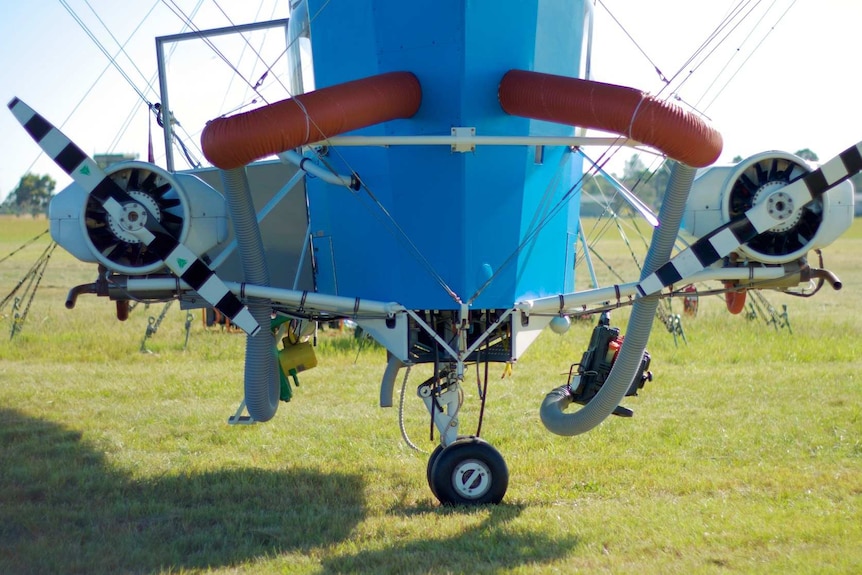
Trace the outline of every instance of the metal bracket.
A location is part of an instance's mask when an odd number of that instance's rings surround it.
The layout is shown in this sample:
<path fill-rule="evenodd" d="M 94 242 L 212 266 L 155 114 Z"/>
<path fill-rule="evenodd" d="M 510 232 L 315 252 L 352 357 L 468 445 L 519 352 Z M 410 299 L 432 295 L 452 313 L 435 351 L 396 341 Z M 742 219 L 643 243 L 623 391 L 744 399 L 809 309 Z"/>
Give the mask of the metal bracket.
<path fill-rule="evenodd" d="M 476 134 L 476 127 L 451 127 L 451 135 L 456 138 L 456 142 L 452 144 L 450 148 L 452 152 L 458 152 L 462 153 L 467 152 L 475 152 L 475 143 L 459 143 L 457 138 L 473 138 Z"/>
<path fill-rule="evenodd" d="M 446 375 L 447 382 L 442 386 L 436 383 L 424 383 L 417 388 L 417 395 L 423 400 L 429 413 L 432 417 L 434 424 L 441 436 L 441 444 L 446 447 L 458 438 L 459 426 L 458 413 L 460 408 L 461 386 L 456 376 Z"/>
<path fill-rule="evenodd" d="M 246 410 L 246 402 L 244 398 L 236 411 L 236 413 L 228 418 L 228 425 L 252 425 L 257 422 L 249 415 L 243 414 Z"/>

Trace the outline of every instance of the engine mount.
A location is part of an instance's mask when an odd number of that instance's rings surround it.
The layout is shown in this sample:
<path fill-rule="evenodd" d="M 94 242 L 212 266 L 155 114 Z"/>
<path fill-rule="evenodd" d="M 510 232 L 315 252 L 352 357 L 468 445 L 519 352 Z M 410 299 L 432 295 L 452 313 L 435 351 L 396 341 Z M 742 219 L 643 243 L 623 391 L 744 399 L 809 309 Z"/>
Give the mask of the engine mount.
<path fill-rule="evenodd" d="M 109 271 L 131 275 L 146 275 L 163 269 L 165 263 L 130 232 L 135 228 L 143 226 L 147 217 L 155 217 L 165 229 L 197 255 L 202 255 L 228 238 L 227 204 L 221 194 L 195 176 L 188 174 L 170 173 L 155 165 L 143 162 L 133 161 L 115 164 L 106 169 L 105 173 L 134 200 L 123 205 L 124 217 L 117 220 L 105 211 L 102 205 L 75 182 L 54 197 L 49 206 L 50 233 L 53 239 L 62 247 L 82 261 L 103 264 Z"/>
<path fill-rule="evenodd" d="M 795 205 L 781 188 L 813 170 L 801 157 L 784 152 L 770 151 L 754 155 L 736 165 L 711 167 L 700 170 L 692 186 L 683 221 L 683 228 L 696 237 L 700 238 L 744 213 L 753 206 L 766 202 L 770 213 L 782 223 L 758 236 L 738 249 L 736 253 L 741 259 L 769 264 L 780 264 L 795 261 L 814 249 L 822 248 L 831 243 L 852 224 L 854 215 L 854 188 L 849 179 L 804 205 Z"/>

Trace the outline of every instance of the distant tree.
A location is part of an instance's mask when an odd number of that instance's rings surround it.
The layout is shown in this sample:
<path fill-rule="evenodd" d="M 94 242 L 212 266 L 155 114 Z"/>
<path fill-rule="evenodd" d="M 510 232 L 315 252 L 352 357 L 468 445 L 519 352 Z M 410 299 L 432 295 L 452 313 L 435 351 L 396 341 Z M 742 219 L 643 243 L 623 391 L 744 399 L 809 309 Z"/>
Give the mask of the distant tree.
<path fill-rule="evenodd" d="M 645 203 L 656 209 L 659 207 L 669 179 L 669 171 L 663 167 L 665 163 L 660 164 L 656 169 L 652 170 L 645 165 L 638 154 L 633 154 L 625 163 L 622 176 L 620 180 L 626 187 L 634 193 Z"/>
<path fill-rule="evenodd" d="M 18 213 L 30 213 L 35 216 L 46 211 L 48 204 L 53 196 L 53 192 L 56 186 L 56 181 L 48 175 L 39 175 L 28 173 L 21 178 L 17 187 L 9 195 L 3 205 L 7 208 Z"/>
<path fill-rule="evenodd" d="M 646 167 L 638 154 L 632 154 L 624 165 L 623 177 L 622 178 L 624 181 L 629 180 L 635 180 L 641 176 L 646 171 Z"/>
<path fill-rule="evenodd" d="M 736 155 L 731 161 L 732 163 L 737 164 L 743 161 L 744 158 L 742 156 L 738 155 Z"/>
<path fill-rule="evenodd" d="M 643 202 L 655 210 L 659 208 L 669 180 L 669 170 L 665 161 L 654 170 L 649 169 L 643 162 L 638 154 L 634 154 L 625 161 L 622 176 L 614 172 L 613 177 L 636 195 Z M 598 216 L 609 210 L 613 213 L 620 214 L 626 214 L 631 213 L 630 207 L 624 197 L 618 193 L 614 184 L 601 174 L 592 174 L 586 173 L 582 183 L 583 197 L 581 207 L 583 215 Z"/>
<path fill-rule="evenodd" d="M 813 151 L 808 148 L 803 149 L 799 150 L 794 154 L 805 160 L 811 162 L 819 162 L 819 157 Z"/>

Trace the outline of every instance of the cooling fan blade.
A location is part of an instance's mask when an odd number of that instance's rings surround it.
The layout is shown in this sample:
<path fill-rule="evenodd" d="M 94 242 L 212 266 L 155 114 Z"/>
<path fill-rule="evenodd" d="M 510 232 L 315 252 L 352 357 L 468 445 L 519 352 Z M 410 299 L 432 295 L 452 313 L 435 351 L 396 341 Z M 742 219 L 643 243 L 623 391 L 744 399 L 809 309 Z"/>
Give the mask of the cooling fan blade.
<path fill-rule="evenodd" d="M 188 201 L 182 187 L 172 175 L 153 165 L 139 162 L 127 162 L 106 171 L 107 176 L 122 190 L 159 222 L 166 231 L 180 242 L 185 244 L 187 237 Z M 106 211 L 102 201 L 91 194 L 86 200 L 84 216 L 86 237 L 97 260 L 111 270 L 130 275 L 143 275 L 160 271 L 165 265 L 161 257 L 143 244 L 141 239 L 125 229 L 126 225 Z"/>
<path fill-rule="evenodd" d="M 777 190 L 810 172 L 809 167 L 788 157 L 766 157 L 752 161 L 746 168 L 741 177 L 730 189 L 726 217 L 730 220 L 737 218 Z M 806 252 L 806 247 L 814 237 L 821 223 L 820 217 L 824 209 L 823 196 L 817 196 L 800 209 L 796 209 L 787 219 L 749 241 L 741 250 L 746 255 L 778 260 L 786 257 L 801 256 Z M 746 175 L 756 174 L 758 183 L 756 189 L 751 189 L 740 183 Z"/>
<path fill-rule="evenodd" d="M 193 288 L 204 299 L 251 336 L 261 328 L 248 309 L 198 256 L 184 245 L 171 229 L 174 224 L 167 221 L 163 226 L 159 216 L 161 209 L 155 198 L 167 196 L 167 190 L 155 192 L 160 185 L 155 172 L 150 172 L 141 180 L 141 174 L 129 175 L 128 182 L 134 181 L 136 190 L 126 191 L 104 172 L 100 167 L 66 136 L 21 100 L 15 98 L 7 104 L 12 113 L 46 154 L 54 160 L 89 196 L 88 210 L 100 213 L 103 226 L 113 229 L 95 231 L 91 238 L 96 237 L 105 243 L 99 251 L 106 256 L 117 257 L 128 249 L 128 258 L 140 258 L 144 250 L 163 262 L 177 276 Z"/>

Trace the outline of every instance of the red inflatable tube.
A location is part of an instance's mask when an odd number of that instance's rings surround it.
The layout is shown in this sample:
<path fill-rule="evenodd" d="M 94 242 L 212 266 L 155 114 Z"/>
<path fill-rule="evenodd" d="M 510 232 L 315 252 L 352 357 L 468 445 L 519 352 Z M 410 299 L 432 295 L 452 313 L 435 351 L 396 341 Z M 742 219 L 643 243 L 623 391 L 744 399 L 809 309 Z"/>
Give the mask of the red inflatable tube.
<path fill-rule="evenodd" d="M 704 167 L 716 161 L 721 153 L 723 141 L 720 133 L 708 125 L 703 119 L 672 104 L 652 97 L 636 89 L 574 78 L 520 70 L 511 70 L 504 75 L 499 87 L 498 97 L 503 110 L 512 115 L 617 133 L 657 149 L 671 158 L 693 167 Z"/>
<path fill-rule="evenodd" d="M 234 116 L 212 120 L 205 127 L 201 136 L 202 149 L 205 156 L 213 165 L 226 170 L 241 167 L 261 158 L 333 136 L 393 119 L 409 118 L 417 112 L 422 98 L 421 88 L 416 76 L 408 72 L 392 72 L 320 89 Z"/>

